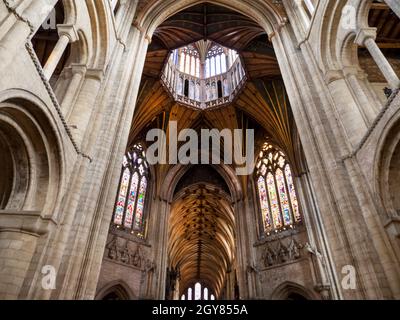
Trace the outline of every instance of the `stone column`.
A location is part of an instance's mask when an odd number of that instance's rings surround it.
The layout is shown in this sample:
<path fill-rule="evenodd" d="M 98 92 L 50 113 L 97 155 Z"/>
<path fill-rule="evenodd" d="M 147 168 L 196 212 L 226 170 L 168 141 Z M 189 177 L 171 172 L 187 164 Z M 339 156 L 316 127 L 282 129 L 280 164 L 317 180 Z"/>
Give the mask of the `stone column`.
<path fill-rule="evenodd" d="M 69 117 L 70 112 L 77 95 L 80 85 L 85 74 L 87 69 L 85 65 L 79 64 L 72 64 L 71 66 L 71 70 L 72 76 L 69 84 L 65 94 L 62 101 L 61 105 L 64 115 L 64 116 Z"/>
<path fill-rule="evenodd" d="M 78 40 L 78 35 L 74 26 L 72 25 L 58 25 L 58 32 L 60 37 L 55 47 L 49 57 L 43 69 L 45 76 L 49 80 L 53 74 L 62 56 L 63 55 L 68 44 L 74 42 Z"/>
<path fill-rule="evenodd" d="M 103 74 L 103 70 L 97 69 L 89 69 L 86 73 L 86 77 L 84 81 L 75 105 L 68 119 L 69 124 L 74 127 L 73 134 L 76 141 L 79 146 L 81 146 L 87 128 L 94 108 L 96 98 L 99 92 L 104 73 Z"/>
<path fill-rule="evenodd" d="M 398 17 L 400 17 L 400 4 L 399 0 L 385 0 L 385 1 L 390 8 L 395 12 Z"/>
<path fill-rule="evenodd" d="M 346 67 L 343 71 L 346 78 L 352 89 L 355 99 L 357 100 L 360 111 L 367 123 L 370 124 L 375 120 L 378 111 L 372 104 L 376 101 L 370 99 L 365 93 L 363 89 L 360 84 L 360 80 L 358 77 L 359 71 L 357 67 Z"/>
<path fill-rule="evenodd" d="M 375 41 L 376 37 L 376 28 L 364 28 L 359 31 L 355 40 L 356 43 L 361 46 L 365 46 L 368 50 L 381 71 L 388 82 L 390 87 L 393 89 L 400 88 L 400 79 L 396 74 L 392 67 L 378 46 Z"/>

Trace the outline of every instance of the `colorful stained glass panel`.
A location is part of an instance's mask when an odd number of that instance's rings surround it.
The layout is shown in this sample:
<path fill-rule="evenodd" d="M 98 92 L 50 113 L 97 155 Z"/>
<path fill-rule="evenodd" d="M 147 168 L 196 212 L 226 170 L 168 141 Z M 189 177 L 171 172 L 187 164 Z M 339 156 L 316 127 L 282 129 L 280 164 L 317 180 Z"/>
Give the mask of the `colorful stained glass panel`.
<path fill-rule="evenodd" d="M 285 173 L 289 191 L 290 199 L 291 201 L 294 218 L 296 222 L 300 222 L 301 220 L 301 216 L 300 214 L 298 202 L 295 189 L 291 170 L 289 165 L 286 165 L 285 169 Z"/>
<path fill-rule="evenodd" d="M 134 212 L 136 197 L 138 185 L 139 177 L 137 173 L 135 173 L 132 177 L 130 190 L 128 200 L 128 202 L 126 214 L 124 224 L 125 227 L 130 228 L 132 227 L 133 214 Z"/>
<path fill-rule="evenodd" d="M 261 175 L 258 180 L 258 189 L 262 214 L 263 222 L 265 231 L 269 231 L 271 228 L 271 224 L 269 208 L 267 194 L 266 186 L 264 178 Z"/>
<path fill-rule="evenodd" d="M 134 224 L 135 229 L 141 229 L 141 228 L 143 224 L 143 216 L 144 204 L 146 192 L 147 185 L 147 181 L 145 177 L 142 177 L 142 179 L 140 183 L 139 193 L 138 194 L 138 198 L 135 217 Z"/>
<path fill-rule="evenodd" d="M 290 225 L 292 222 L 290 210 L 290 208 L 288 196 L 286 188 L 284 175 L 281 169 L 278 169 L 275 176 L 276 178 L 279 195 L 282 210 L 284 222 L 285 225 Z"/>
<path fill-rule="evenodd" d="M 277 194 L 273 175 L 270 173 L 268 173 L 267 178 L 267 182 L 268 190 L 271 206 L 271 212 L 273 223 L 275 228 L 278 229 L 282 227 L 282 220 L 280 215 L 280 211 L 279 207 L 278 198 Z"/>
<path fill-rule="evenodd" d="M 120 189 L 118 197 L 115 211 L 114 216 L 114 223 L 121 226 L 123 217 L 128 189 L 129 186 L 130 172 L 128 168 L 126 168 L 123 173 L 120 185 Z"/>

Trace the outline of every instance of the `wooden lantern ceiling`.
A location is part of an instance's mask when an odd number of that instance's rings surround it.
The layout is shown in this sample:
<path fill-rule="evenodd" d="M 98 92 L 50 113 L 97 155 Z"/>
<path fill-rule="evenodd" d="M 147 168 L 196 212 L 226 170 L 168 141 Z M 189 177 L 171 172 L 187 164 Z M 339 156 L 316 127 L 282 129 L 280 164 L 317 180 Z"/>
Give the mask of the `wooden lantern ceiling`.
<path fill-rule="evenodd" d="M 281 78 L 279 66 L 273 49 L 263 29 L 249 18 L 226 8 L 207 3 L 203 3 L 182 11 L 168 19 L 156 30 L 147 54 L 140 91 L 132 126 L 129 143 L 133 143 L 154 121 L 162 122 L 166 119 L 170 120 L 179 119 L 178 127 L 183 128 L 190 128 L 194 125 L 202 126 L 201 121 L 205 122 L 204 126 L 222 129 L 227 128 L 236 129 L 241 121 L 238 117 L 238 111 L 244 107 L 244 112 L 250 116 L 257 114 L 254 109 L 261 107 L 254 105 L 248 106 L 231 104 L 220 110 L 210 110 L 206 112 L 189 109 L 176 103 L 165 90 L 160 83 L 160 76 L 169 53 L 173 49 L 204 39 L 212 40 L 223 46 L 237 50 L 240 54 L 250 82 L 259 79 L 267 81 Z M 252 88 L 245 87 L 243 93 L 252 94 Z"/>

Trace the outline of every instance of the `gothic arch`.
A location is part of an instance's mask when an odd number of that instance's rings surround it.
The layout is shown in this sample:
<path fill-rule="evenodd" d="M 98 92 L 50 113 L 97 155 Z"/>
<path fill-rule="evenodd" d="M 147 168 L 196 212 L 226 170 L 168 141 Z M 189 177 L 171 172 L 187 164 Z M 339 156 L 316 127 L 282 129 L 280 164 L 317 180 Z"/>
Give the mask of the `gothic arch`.
<path fill-rule="evenodd" d="M 172 202 L 174 195 L 175 189 L 178 183 L 185 173 L 192 167 L 179 164 L 172 167 L 168 172 L 161 186 L 160 194 L 162 199 L 169 202 Z M 223 164 L 218 165 L 212 165 L 213 169 L 217 171 L 225 181 L 229 188 L 233 203 L 243 198 L 243 193 L 241 183 L 233 168 Z"/>
<path fill-rule="evenodd" d="M 316 298 L 312 292 L 306 288 L 296 283 L 290 281 L 286 281 L 278 286 L 273 292 L 271 296 L 271 300 L 286 300 L 290 299 L 290 295 L 293 294 L 298 295 L 296 296 L 302 297 L 306 300 L 311 300 L 316 299 Z"/>
<path fill-rule="evenodd" d="M 109 22 L 107 18 L 107 13 L 106 2 L 102 1 L 92 1 L 90 2 L 86 2 L 87 8 L 91 23 L 91 32 L 92 54 L 90 55 L 89 66 L 93 68 L 100 69 L 105 68 L 108 59 L 110 42 L 109 39 Z"/>
<path fill-rule="evenodd" d="M 251 0 L 218 0 L 214 3 L 221 6 L 227 7 L 253 19 L 257 22 L 270 34 L 285 21 L 284 13 L 272 4 L 267 2 L 255 2 Z M 195 5 L 206 2 L 206 0 L 194 0 L 186 1 L 166 0 L 154 0 L 145 6 L 143 10 L 137 18 L 135 24 L 145 30 L 147 35 L 150 37 L 159 25 L 169 17 L 180 11 Z"/>
<path fill-rule="evenodd" d="M 125 282 L 121 280 L 116 280 L 118 281 L 113 281 L 107 284 L 101 289 L 100 289 L 96 295 L 95 300 L 102 300 L 111 294 L 116 294 L 114 295 L 120 299 L 118 300 L 135 300 L 137 299 L 135 295 L 131 289 Z"/>

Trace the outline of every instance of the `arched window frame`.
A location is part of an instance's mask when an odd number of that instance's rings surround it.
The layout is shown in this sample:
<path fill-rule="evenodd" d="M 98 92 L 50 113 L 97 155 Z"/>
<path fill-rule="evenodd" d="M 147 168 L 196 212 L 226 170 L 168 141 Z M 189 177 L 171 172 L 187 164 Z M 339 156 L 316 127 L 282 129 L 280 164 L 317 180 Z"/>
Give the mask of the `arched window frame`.
<path fill-rule="evenodd" d="M 150 190 L 150 168 L 145 156 L 145 149 L 141 143 L 136 143 L 127 153 L 124 157 L 121 172 L 116 199 L 113 214 L 112 222 L 116 227 L 116 228 L 130 233 L 142 239 L 145 239 L 146 230 L 147 206 Z M 126 172 L 129 172 L 129 180 L 127 190 L 125 193 L 123 210 L 121 220 L 117 216 L 117 209 L 122 207 L 120 201 L 122 185 Z M 137 182 L 134 188 L 135 192 L 133 198 L 131 195 L 131 190 L 134 177 L 137 177 Z M 132 213 L 131 222 L 127 219 L 128 209 L 131 204 L 132 206 Z M 140 201 L 140 188 L 144 185 L 143 201 Z"/>
<path fill-rule="evenodd" d="M 255 178 L 256 199 L 258 206 L 258 215 L 260 223 L 260 228 L 262 236 L 268 236 L 295 228 L 302 223 L 302 215 L 300 207 L 298 194 L 295 182 L 293 178 L 293 172 L 292 167 L 288 160 L 286 155 L 280 150 L 268 143 L 263 146 L 256 163 Z M 271 182 L 271 188 L 274 187 L 277 204 L 279 215 L 280 225 L 274 221 L 272 197 L 269 189 L 268 178 L 272 175 L 273 179 L 273 185 Z M 283 185 L 278 180 L 278 173 L 280 169 L 282 173 L 285 192 L 281 195 L 278 187 Z M 261 198 L 260 186 L 262 186 L 262 178 L 265 184 L 265 193 L 266 197 Z M 284 215 L 285 199 L 287 203 L 286 208 L 290 212 Z M 284 218 L 289 215 L 290 221 Z M 264 206 L 266 202 L 267 208 Z M 284 197 L 285 193 L 286 199 Z"/>
<path fill-rule="evenodd" d="M 203 300 L 215 300 L 215 296 L 212 290 L 205 285 L 200 281 L 197 282 L 192 284 L 184 290 L 181 296 L 180 300 L 198 301 Z"/>

